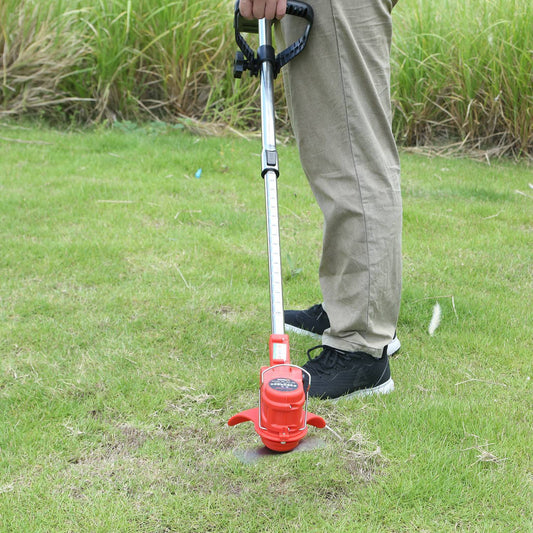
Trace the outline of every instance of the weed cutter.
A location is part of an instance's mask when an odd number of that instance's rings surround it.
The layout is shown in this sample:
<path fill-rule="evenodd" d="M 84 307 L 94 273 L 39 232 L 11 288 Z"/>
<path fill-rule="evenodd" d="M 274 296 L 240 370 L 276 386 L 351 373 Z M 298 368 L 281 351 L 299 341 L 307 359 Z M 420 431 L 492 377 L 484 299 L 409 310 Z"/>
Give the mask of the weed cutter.
<path fill-rule="evenodd" d="M 271 22 L 265 19 L 250 21 L 239 16 L 239 3 L 236 4 L 234 24 L 236 41 L 239 48 L 234 64 L 234 76 L 240 78 L 246 69 L 254 76 L 260 75 L 261 89 L 262 149 L 262 174 L 265 189 L 272 331 L 269 342 L 270 366 L 263 366 L 260 371 L 259 406 L 234 415 L 227 422 L 231 426 L 247 421 L 251 421 L 265 446 L 271 450 L 283 452 L 296 448 L 307 432 L 308 425 L 322 428 L 326 426 L 325 419 L 307 411 L 308 392 L 312 377 L 306 371 L 290 362 L 289 336 L 284 333 L 284 317 L 277 184 L 279 173 L 276 145 L 273 81 L 283 66 L 299 54 L 306 45 L 313 20 L 312 7 L 301 1 L 289 0 L 287 4 L 287 14 L 303 18 L 307 23 L 302 36 L 285 50 L 276 55 L 272 43 L 272 31 Z M 259 34 L 259 46 L 256 54 L 240 32 Z M 304 387 L 304 373 L 306 377 Z"/>

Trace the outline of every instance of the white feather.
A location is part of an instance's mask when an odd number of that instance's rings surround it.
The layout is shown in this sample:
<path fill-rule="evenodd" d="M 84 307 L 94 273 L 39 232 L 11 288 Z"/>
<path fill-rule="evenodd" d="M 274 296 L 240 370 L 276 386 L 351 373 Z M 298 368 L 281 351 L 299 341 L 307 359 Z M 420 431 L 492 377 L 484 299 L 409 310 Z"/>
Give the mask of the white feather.
<path fill-rule="evenodd" d="M 441 307 L 439 303 L 438 302 L 434 305 L 433 309 L 433 313 L 429 326 L 428 331 L 430 336 L 433 336 L 437 328 L 439 327 L 441 319 L 442 313 Z"/>

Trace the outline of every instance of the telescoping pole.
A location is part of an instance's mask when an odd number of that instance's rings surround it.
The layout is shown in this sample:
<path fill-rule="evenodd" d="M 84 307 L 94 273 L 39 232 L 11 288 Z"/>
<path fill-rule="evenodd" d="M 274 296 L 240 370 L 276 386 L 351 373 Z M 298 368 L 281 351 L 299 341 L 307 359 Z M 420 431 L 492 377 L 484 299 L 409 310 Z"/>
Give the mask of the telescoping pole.
<path fill-rule="evenodd" d="M 272 335 L 284 335 L 284 317 L 279 220 L 277 185 L 277 180 L 279 173 L 275 129 L 274 94 L 273 82 L 274 78 L 274 51 L 272 45 L 272 31 L 271 22 L 262 18 L 258 21 L 259 43 L 259 54 L 272 59 L 261 61 L 261 106 L 262 128 L 262 172 L 265 188 L 268 250 L 269 264 L 270 294 L 272 329 Z"/>
<path fill-rule="evenodd" d="M 303 369 L 290 363 L 289 337 L 284 332 L 284 320 L 277 181 L 279 174 L 276 145 L 273 80 L 282 67 L 303 50 L 311 27 L 313 16 L 311 7 L 298 0 L 288 0 L 286 13 L 307 19 L 307 27 L 302 37 L 276 56 L 272 44 L 272 28 L 269 20 L 259 20 L 257 26 L 249 21 L 241 28 L 237 3 L 235 13 L 236 41 L 240 49 L 235 59 L 234 75 L 239 78 L 246 69 L 254 75 L 260 74 L 262 133 L 262 172 L 265 188 L 272 330 L 269 341 L 270 366 L 262 366 L 260 374 L 259 406 L 236 414 L 228 420 L 228 425 L 232 426 L 250 420 L 266 447 L 275 451 L 286 452 L 295 448 L 306 435 L 308 425 L 322 428 L 327 425 L 324 419 L 307 411 L 307 392 L 304 383 L 303 372 L 307 374 L 306 384 L 310 385 L 311 376 Z M 256 55 L 239 33 L 244 27 L 251 33 L 259 32 L 259 47 Z"/>

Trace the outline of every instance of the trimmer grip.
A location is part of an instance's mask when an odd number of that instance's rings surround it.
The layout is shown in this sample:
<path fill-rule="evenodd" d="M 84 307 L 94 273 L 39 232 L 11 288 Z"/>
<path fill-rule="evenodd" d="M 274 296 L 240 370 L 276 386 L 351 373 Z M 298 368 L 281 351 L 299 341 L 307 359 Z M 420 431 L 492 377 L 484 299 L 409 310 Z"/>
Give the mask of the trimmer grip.
<path fill-rule="evenodd" d="M 258 21 L 245 19 L 240 15 L 239 6 L 239 0 L 237 0 L 235 5 L 234 18 L 235 40 L 243 55 L 243 58 L 238 57 L 234 70 L 235 77 L 241 77 L 243 70 L 249 70 L 252 75 L 257 75 L 259 71 L 259 63 L 252 49 L 241 33 L 258 33 Z M 314 13 L 312 7 L 308 4 L 300 0 L 288 0 L 287 5 L 286 14 L 292 16 L 303 18 L 308 22 L 302 36 L 284 50 L 275 56 L 274 67 L 274 77 L 278 74 L 282 67 L 297 56 L 305 47 L 307 43 L 314 18 Z"/>
<path fill-rule="evenodd" d="M 304 18 L 311 24 L 313 23 L 314 13 L 312 7 L 308 4 L 304 2 L 297 0 L 287 0 L 287 6 L 286 13 L 289 15 L 298 16 L 296 17 Z"/>
<path fill-rule="evenodd" d="M 314 13 L 312 7 L 308 4 L 299 0 L 287 0 L 286 13 L 288 15 L 304 18 L 308 21 L 309 24 L 312 24 L 314 19 Z M 239 15 L 236 19 L 236 29 L 241 32 L 246 33 L 257 33 L 257 19 L 246 19 Z M 239 14 L 239 0 L 237 0 L 235 4 L 235 14 Z"/>

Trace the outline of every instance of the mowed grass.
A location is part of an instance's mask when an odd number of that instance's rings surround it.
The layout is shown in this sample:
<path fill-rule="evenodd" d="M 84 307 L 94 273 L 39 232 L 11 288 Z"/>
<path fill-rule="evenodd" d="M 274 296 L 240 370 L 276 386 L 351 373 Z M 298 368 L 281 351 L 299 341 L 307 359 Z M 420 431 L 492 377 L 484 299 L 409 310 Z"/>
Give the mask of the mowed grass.
<path fill-rule="evenodd" d="M 260 447 L 251 424 L 228 428 L 225 421 L 234 413 L 256 405 L 259 367 L 268 361 L 267 344 L 270 329 L 263 188 L 259 172 L 259 141 L 229 137 L 207 138 L 156 123 L 142 127 L 124 123 L 110 130 L 60 132 L 39 126 L 0 125 L 0 531 L 179 531 L 533 531 L 532 404 L 532 172 L 526 164 L 436 158 L 402 152 L 404 205 L 404 283 L 402 309 L 398 331 L 403 349 L 391 362 L 396 391 L 388 396 L 334 403 L 311 401 L 310 409 L 326 418 L 333 431 L 309 429 L 309 439 L 323 439 L 323 448 L 267 457 L 252 465 L 241 462 L 239 452 Z M 321 244 L 321 217 L 299 166 L 295 147 L 281 146 L 280 208 L 286 303 L 291 306 L 308 306 L 321 298 L 316 280 Z M 291 338 L 293 362 L 303 364 L 313 340 Z M 442 307 L 442 322 L 432 337 L 427 330 L 436 302 Z"/>

